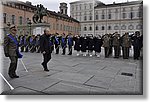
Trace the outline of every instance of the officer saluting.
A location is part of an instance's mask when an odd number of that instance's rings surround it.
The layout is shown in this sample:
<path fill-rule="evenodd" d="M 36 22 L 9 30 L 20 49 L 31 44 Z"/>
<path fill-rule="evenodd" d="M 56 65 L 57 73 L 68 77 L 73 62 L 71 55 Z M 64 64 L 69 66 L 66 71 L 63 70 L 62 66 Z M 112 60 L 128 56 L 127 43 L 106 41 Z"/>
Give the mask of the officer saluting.
<path fill-rule="evenodd" d="M 4 39 L 4 52 L 6 57 L 10 57 L 9 58 L 11 62 L 9 68 L 9 72 L 8 73 L 11 79 L 12 78 L 19 78 L 19 77 L 16 73 L 17 66 L 18 58 L 22 58 L 22 56 L 19 52 L 19 47 L 18 49 L 19 45 L 19 44 L 16 38 L 17 29 L 15 25 L 11 25 L 13 26 L 10 26 L 10 34 L 6 35 Z"/>
<path fill-rule="evenodd" d="M 51 48 L 51 44 L 49 30 L 48 28 L 44 30 L 44 34 L 41 36 L 40 41 L 40 45 L 41 53 L 43 53 L 43 59 L 44 57 L 42 64 L 42 65 L 44 69 L 44 71 L 49 71 L 47 67 L 47 63 L 50 61 L 51 57 L 51 51 L 52 53 Z"/>

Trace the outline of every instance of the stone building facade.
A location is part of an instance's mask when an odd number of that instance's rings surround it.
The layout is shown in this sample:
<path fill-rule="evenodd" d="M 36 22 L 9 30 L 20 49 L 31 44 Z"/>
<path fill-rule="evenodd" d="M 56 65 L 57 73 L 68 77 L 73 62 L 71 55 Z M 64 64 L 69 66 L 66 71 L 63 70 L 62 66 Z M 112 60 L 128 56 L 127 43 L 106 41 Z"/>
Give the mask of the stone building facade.
<path fill-rule="evenodd" d="M 70 11 L 71 17 L 80 21 L 81 28 L 80 29 L 80 34 L 82 35 L 86 34 L 86 35 L 90 34 L 95 35 L 102 35 L 108 33 L 112 33 L 117 32 L 121 34 L 123 34 L 126 32 L 133 33 L 136 31 L 140 31 L 142 34 L 143 24 L 143 1 L 136 1 L 120 3 L 106 4 L 103 3 L 97 0 L 80 0 L 82 1 L 71 2 L 70 5 Z"/>

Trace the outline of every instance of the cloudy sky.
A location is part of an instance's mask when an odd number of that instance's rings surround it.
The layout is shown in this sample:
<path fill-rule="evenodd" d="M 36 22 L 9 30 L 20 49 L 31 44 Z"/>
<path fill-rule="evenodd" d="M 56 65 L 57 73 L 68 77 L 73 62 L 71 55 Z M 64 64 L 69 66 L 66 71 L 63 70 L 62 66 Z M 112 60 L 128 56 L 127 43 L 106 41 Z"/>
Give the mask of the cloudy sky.
<path fill-rule="evenodd" d="M 69 3 L 75 1 L 80 1 L 78 0 L 18 0 L 20 1 L 24 1 L 24 2 L 28 1 L 32 2 L 33 5 L 41 4 L 40 3 L 44 5 L 44 7 L 48 8 L 49 10 L 58 12 L 59 10 L 59 3 L 64 2 L 68 3 L 68 15 L 70 11 L 70 7 Z M 115 1 L 116 3 L 130 1 L 134 1 L 136 0 L 98 0 L 106 4 L 110 4 L 114 2 Z"/>

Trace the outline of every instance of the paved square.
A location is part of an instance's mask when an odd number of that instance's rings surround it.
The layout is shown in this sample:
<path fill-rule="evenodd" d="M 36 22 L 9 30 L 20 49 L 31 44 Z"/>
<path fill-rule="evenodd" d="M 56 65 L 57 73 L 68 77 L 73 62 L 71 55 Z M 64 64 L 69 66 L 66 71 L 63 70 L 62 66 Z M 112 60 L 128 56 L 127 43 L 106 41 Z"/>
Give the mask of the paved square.
<path fill-rule="evenodd" d="M 8 81 L 15 89 L 14 90 L 10 90 L 9 86 L 3 81 L 3 93 L 1 94 L 47 94 L 51 95 L 70 94 L 142 94 L 142 69 L 140 66 L 141 61 L 136 61 L 131 58 L 127 60 L 121 58 L 117 59 L 115 59 L 112 57 L 108 58 L 104 58 L 103 52 L 100 58 L 98 58 L 95 56 L 91 57 L 87 56 L 86 57 L 80 56 L 76 56 L 76 52 L 74 52 L 72 56 L 59 54 L 59 55 L 52 53 L 52 58 L 48 65 L 50 71 L 48 72 L 44 72 L 41 65 L 42 59 L 42 54 L 38 53 L 33 53 L 27 52 L 29 53 L 23 53 L 24 56 L 22 60 L 27 68 L 28 72 L 26 72 L 20 60 L 18 64 L 17 74 L 21 77 L 17 79 L 10 79 L 7 73 L 9 65 L 9 59 L 5 57 L 4 56 L 3 63 L 4 63 L 3 68 L 3 73 L 2 73 L 4 76 Z M 131 73 L 134 75 L 132 76 L 120 75 L 124 72 L 125 73 Z"/>

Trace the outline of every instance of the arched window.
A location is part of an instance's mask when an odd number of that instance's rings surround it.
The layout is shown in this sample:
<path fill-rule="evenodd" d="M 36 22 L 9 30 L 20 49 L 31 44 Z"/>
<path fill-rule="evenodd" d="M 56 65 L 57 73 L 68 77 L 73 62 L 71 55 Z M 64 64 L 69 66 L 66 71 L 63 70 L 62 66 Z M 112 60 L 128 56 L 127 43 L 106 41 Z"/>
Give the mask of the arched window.
<path fill-rule="evenodd" d="M 99 30 L 98 26 L 97 24 L 95 29 L 98 30 Z"/>
<path fill-rule="evenodd" d="M 87 27 L 84 27 L 84 31 L 87 31 Z"/>
<path fill-rule="evenodd" d="M 111 26 L 108 26 L 108 30 L 111 30 Z"/>
<path fill-rule="evenodd" d="M 92 29 L 91 25 L 89 28 L 90 32 Z"/>
<path fill-rule="evenodd" d="M 105 28 L 106 27 L 102 26 L 102 30 L 105 30 Z"/>

